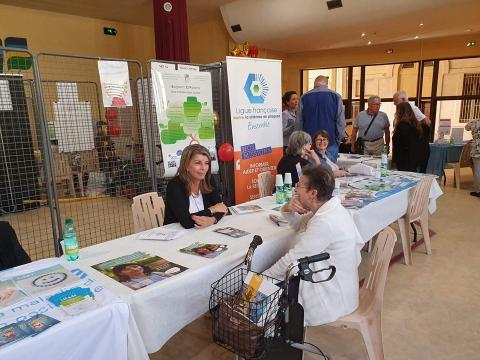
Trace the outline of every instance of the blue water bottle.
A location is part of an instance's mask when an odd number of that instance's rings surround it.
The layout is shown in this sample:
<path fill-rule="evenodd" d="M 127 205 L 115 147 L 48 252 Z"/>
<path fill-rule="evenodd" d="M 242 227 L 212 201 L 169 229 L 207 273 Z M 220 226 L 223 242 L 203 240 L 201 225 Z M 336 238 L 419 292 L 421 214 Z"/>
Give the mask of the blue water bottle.
<path fill-rule="evenodd" d="M 284 188 L 284 201 L 287 202 L 292 198 L 292 182 L 291 173 L 285 173 Z"/>
<path fill-rule="evenodd" d="M 388 160 L 387 146 L 385 145 L 384 144 L 381 158 L 381 178 L 383 178 L 387 176 Z"/>
<path fill-rule="evenodd" d="M 67 218 L 65 221 L 63 236 L 64 236 L 64 242 L 65 256 L 68 261 L 76 261 L 79 257 L 79 253 L 78 242 L 76 232 L 73 224 L 73 220 L 71 218 Z"/>

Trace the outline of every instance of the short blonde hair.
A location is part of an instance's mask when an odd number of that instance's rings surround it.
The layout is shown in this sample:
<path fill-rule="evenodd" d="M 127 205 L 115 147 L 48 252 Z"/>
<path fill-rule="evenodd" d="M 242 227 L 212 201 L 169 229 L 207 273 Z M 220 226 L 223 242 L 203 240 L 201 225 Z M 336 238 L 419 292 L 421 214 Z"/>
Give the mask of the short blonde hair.
<path fill-rule="evenodd" d="M 303 131 L 294 131 L 290 136 L 286 153 L 290 155 L 301 155 L 302 152 L 305 145 L 313 143 L 312 142 L 311 136 L 307 133 Z"/>

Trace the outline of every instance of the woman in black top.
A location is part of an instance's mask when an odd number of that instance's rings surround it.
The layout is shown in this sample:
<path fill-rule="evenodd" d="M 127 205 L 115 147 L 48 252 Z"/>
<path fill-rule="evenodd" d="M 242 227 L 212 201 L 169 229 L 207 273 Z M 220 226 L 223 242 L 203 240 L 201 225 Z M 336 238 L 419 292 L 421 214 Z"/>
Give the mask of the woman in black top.
<path fill-rule="evenodd" d="M 395 116 L 395 125 L 393 137 L 393 161 L 396 165 L 398 170 L 405 171 L 417 172 L 419 168 L 420 164 L 422 150 L 422 136 L 423 132 L 420 123 L 416 118 L 411 106 L 408 102 L 398 104 Z"/>
<path fill-rule="evenodd" d="M 211 157 L 209 151 L 204 147 L 198 144 L 194 144 L 186 147 L 183 151 L 177 175 L 168 183 L 166 197 L 165 224 L 180 222 L 183 227 L 188 228 L 203 228 L 214 224 L 224 216 L 227 211 L 227 207 L 223 203 L 211 176 Z"/>
<path fill-rule="evenodd" d="M 286 153 L 281 159 L 277 166 L 277 174 L 291 173 L 293 187 L 299 180 L 297 169 L 297 163 L 301 167 L 308 165 L 320 165 L 320 160 L 317 154 L 312 148 L 312 143 L 311 136 L 307 133 L 303 131 L 294 131 L 290 136 Z"/>

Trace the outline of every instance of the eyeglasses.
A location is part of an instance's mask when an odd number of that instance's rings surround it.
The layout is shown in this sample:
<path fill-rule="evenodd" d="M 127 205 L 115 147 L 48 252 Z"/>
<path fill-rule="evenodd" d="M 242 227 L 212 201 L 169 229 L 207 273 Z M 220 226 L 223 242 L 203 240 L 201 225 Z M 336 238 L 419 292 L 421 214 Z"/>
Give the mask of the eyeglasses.
<path fill-rule="evenodd" d="M 317 142 L 328 142 L 329 140 L 325 138 L 318 138 L 314 141 Z"/>
<path fill-rule="evenodd" d="M 308 190 L 308 186 L 304 185 L 301 185 L 297 182 L 295 185 L 295 189 L 300 188 L 307 188 Z"/>

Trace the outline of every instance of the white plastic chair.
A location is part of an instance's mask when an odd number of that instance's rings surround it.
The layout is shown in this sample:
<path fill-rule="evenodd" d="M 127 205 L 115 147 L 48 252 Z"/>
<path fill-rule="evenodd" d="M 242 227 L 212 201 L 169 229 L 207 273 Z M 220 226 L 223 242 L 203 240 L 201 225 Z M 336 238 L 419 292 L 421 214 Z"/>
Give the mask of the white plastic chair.
<path fill-rule="evenodd" d="M 368 276 L 365 279 L 359 293 L 359 307 L 352 313 L 343 317 L 332 323 L 325 325 L 330 326 L 340 327 L 345 329 L 349 328 L 358 330 L 362 335 L 370 360 L 384 360 L 381 320 L 384 292 L 389 265 L 395 243 L 397 239 L 395 232 L 389 227 L 387 227 L 379 233 L 370 259 Z"/>
<path fill-rule="evenodd" d="M 258 180 L 258 186 L 260 198 L 266 197 L 267 196 L 271 196 L 273 192 L 273 182 L 274 180 L 272 175 L 270 171 L 264 171 L 266 172 L 259 173 L 257 178 Z"/>
<path fill-rule="evenodd" d="M 134 224 L 134 232 L 136 233 L 150 229 L 162 226 L 164 221 L 165 209 L 165 204 L 162 197 L 159 197 L 155 191 L 133 197 L 132 212 Z"/>
<path fill-rule="evenodd" d="M 418 182 L 411 195 L 406 214 L 402 217 L 398 219 L 405 261 L 406 265 L 410 265 L 412 262 L 412 257 L 410 243 L 410 234 L 409 230 L 410 224 L 416 221 L 420 222 L 427 254 L 431 254 L 431 246 L 428 225 L 428 215 L 429 194 L 434 176 L 425 176 Z"/>

